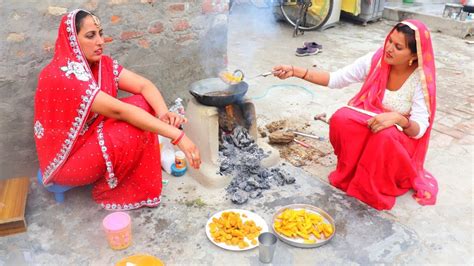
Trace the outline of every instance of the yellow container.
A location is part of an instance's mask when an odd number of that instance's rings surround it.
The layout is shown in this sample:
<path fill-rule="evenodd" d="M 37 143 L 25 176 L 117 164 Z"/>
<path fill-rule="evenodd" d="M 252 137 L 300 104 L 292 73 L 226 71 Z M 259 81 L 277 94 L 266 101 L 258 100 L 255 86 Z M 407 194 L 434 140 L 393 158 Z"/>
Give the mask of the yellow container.
<path fill-rule="evenodd" d="M 125 258 L 119 261 L 115 266 L 126 266 L 130 265 L 143 266 L 164 266 L 164 263 L 159 259 L 153 256 L 145 254 L 137 254 Z"/>
<path fill-rule="evenodd" d="M 180 151 L 176 151 L 175 154 L 175 165 L 176 169 L 180 170 L 186 168 L 186 160 L 184 152 Z"/>

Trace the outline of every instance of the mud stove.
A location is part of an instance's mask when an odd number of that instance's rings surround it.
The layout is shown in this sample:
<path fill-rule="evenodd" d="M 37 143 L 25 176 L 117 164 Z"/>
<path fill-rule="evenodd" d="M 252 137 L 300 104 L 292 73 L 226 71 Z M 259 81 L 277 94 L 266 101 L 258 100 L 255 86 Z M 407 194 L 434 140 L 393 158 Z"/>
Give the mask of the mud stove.
<path fill-rule="evenodd" d="M 261 161 L 262 167 L 270 167 L 276 165 L 279 161 L 279 152 L 263 140 L 258 138 L 255 107 L 253 103 L 250 99 L 245 98 L 238 103 L 230 104 L 223 107 L 217 107 L 200 104 L 196 99 L 192 98 L 187 105 L 186 114 L 188 122 L 185 126 L 184 131 L 199 148 L 202 162 L 200 169 L 195 169 L 189 168 L 189 172 L 191 176 L 204 186 L 210 188 L 221 188 L 227 186 L 233 177 L 219 174 L 220 170 L 219 151 L 219 145 L 225 135 L 231 134 L 233 130 L 244 127 L 248 130 L 249 134 L 264 151 L 268 156 Z M 247 141 L 246 139 L 234 141 Z"/>

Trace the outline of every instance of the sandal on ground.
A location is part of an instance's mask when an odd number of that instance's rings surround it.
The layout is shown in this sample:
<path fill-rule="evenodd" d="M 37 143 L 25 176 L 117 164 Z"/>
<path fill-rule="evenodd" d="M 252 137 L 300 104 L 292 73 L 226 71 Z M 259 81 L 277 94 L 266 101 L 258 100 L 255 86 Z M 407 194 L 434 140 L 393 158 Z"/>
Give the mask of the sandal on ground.
<path fill-rule="evenodd" d="M 295 55 L 298 56 L 304 56 L 315 55 L 319 53 L 321 51 L 317 48 L 307 47 L 303 47 L 301 48 L 297 48 L 296 51 Z"/>
<path fill-rule="evenodd" d="M 322 45 L 315 42 L 305 42 L 304 45 L 304 47 L 308 47 L 315 48 L 319 49 L 319 52 L 322 52 L 323 48 L 323 46 Z"/>

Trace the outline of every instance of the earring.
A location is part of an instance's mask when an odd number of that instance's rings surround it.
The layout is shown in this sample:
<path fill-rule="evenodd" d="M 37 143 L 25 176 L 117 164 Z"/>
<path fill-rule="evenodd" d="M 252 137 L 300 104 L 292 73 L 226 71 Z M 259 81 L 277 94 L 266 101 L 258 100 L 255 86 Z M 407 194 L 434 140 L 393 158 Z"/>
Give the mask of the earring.
<path fill-rule="evenodd" d="M 413 59 L 410 59 L 408 65 L 411 66 L 412 66 L 413 62 Z"/>

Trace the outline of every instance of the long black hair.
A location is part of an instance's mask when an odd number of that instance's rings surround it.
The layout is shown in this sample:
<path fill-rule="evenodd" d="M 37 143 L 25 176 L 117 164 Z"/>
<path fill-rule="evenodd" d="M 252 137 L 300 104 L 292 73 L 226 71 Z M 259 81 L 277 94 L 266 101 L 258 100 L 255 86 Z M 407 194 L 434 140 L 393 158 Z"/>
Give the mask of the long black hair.
<path fill-rule="evenodd" d="M 404 34 L 406 41 L 406 46 L 410 49 L 413 54 L 415 54 L 417 53 L 417 49 L 415 35 L 415 31 L 412 29 L 407 25 L 402 23 L 398 23 L 395 27 L 395 28 L 398 32 L 402 32 Z"/>

